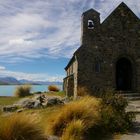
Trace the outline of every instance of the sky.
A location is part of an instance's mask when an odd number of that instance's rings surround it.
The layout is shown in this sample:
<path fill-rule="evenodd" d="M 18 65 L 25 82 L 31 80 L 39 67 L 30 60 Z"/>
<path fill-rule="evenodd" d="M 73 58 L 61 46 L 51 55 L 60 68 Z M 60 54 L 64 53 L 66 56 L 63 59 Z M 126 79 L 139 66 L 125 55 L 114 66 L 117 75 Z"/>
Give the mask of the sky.
<path fill-rule="evenodd" d="M 65 72 L 64 69 L 67 64 L 72 56 L 75 50 L 80 46 L 81 26 L 81 14 L 88 9 L 92 8 L 100 12 L 101 22 L 123 1 L 121 0 L 0 0 L 0 77 L 10 76 L 14 77 L 18 79 L 24 79 L 36 81 L 62 81 L 65 76 Z M 134 12 L 140 18 L 140 0 L 123 0 Z"/>

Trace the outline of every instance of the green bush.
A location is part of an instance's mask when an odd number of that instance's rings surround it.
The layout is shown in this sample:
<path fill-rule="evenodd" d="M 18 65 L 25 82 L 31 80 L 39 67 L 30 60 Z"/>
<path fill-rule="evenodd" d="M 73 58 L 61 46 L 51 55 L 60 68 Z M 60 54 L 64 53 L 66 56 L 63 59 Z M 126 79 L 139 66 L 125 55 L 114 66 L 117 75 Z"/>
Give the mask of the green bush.
<path fill-rule="evenodd" d="M 57 92 L 61 90 L 55 85 L 49 85 L 48 88 L 49 91 Z"/>
<path fill-rule="evenodd" d="M 125 98 L 121 95 L 120 95 L 116 92 L 112 90 L 113 91 L 108 91 L 103 94 L 102 99 L 102 104 L 101 115 L 103 126 L 110 132 L 124 132 L 130 129 L 133 121 L 135 117 L 134 113 L 130 112 L 126 112 L 126 107 L 128 106 L 128 102 L 126 98 Z"/>
<path fill-rule="evenodd" d="M 16 89 L 14 95 L 17 97 L 23 97 L 31 95 L 30 90 L 31 92 L 31 86 L 29 85 L 24 85 L 16 87 Z"/>

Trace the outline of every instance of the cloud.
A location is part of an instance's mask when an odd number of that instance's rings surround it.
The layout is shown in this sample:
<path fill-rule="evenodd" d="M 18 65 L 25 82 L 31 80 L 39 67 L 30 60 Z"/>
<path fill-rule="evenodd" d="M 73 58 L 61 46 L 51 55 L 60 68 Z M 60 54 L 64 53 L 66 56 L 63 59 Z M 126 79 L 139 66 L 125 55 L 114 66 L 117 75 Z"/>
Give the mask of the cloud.
<path fill-rule="evenodd" d="M 80 37 L 81 31 L 80 27 L 81 21 L 81 14 L 85 11 L 91 8 L 95 9 L 101 13 L 101 20 L 103 21 L 122 0 L 75 0 L 60 0 L 53 0 L 49 1 L 43 0 L 19 0 L 21 1 L 15 0 L 16 1 L 10 0 L 0 0 L 0 20 L 1 18 L 0 30 L 1 34 L 0 35 L 0 62 L 6 62 L 11 63 L 23 61 L 29 61 L 33 59 L 44 58 L 42 59 L 49 58 L 59 58 L 63 57 L 66 58 L 70 58 L 75 50 L 80 46 Z M 139 0 L 124 0 L 133 11 L 138 15 L 140 15 L 140 8 L 139 10 L 140 5 Z"/>
<path fill-rule="evenodd" d="M 5 70 L 6 68 L 4 66 L 0 66 L 0 70 Z"/>
<path fill-rule="evenodd" d="M 27 41 L 21 38 L 17 39 L 15 39 L 9 40 L 9 45 L 23 45 L 21 44 L 27 45 L 31 45 L 32 43 L 32 41 Z"/>
<path fill-rule="evenodd" d="M 64 77 L 64 75 L 50 75 L 46 73 L 27 73 L 15 71 L 11 71 L 4 68 L 6 67 L 0 66 L 0 76 L 3 77 L 8 77 L 6 76 L 10 77 L 14 77 L 18 79 L 19 80 L 23 79 L 35 81 L 52 81 L 50 82 L 54 81 L 58 81 L 62 82 Z"/>

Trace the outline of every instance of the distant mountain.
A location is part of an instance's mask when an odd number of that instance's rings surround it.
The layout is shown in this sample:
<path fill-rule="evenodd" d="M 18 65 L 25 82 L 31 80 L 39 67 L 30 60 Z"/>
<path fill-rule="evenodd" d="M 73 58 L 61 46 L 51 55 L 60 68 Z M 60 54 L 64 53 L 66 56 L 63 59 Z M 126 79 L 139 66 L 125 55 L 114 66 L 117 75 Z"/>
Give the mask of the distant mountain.
<path fill-rule="evenodd" d="M 22 84 L 31 84 L 38 85 L 40 83 L 36 83 L 38 82 L 27 80 L 23 79 L 18 81 Z"/>
<path fill-rule="evenodd" d="M 21 84 L 20 83 L 16 78 L 12 77 L 0 77 L 0 84 L 3 85 L 9 85 L 13 84 L 13 85 L 17 84 Z"/>
<path fill-rule="evenodd" d="M 17 85 L 26 84 L 41 85 L 53 85 L 51 84 L 58 85 L 62 85 L 62 82 L 57 82 L 56 80 L 56 82 L 42 81 L 33 81 L 24 79 L 20 80 L 15 79 L 17 78 L 11 77 L 0 77 L 0 85 Z"/>
<path fill-rule="evenodd" d="M 57 85 L 62 85 L 62 82 L 54 81 L 56 82 L 43 81 L 32 81 L 23 79 L 18 81 L 22 84 L 31 84 L 44 85 L 48 85 L 52 84 Z"/>

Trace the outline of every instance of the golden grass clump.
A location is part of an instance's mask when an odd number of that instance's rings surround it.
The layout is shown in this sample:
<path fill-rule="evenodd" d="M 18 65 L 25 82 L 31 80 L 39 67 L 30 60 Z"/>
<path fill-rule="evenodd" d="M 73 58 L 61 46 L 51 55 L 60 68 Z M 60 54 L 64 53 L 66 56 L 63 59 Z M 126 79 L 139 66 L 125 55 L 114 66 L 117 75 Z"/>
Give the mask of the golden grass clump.
<path fill-rule="evenodd" d="M 62 138 L 60 139 L 65 140 L 82 140 L 83 138 L 81 137 L 85 134 L 82 134 L 85 132 L 85 128 L 86 129 L 82 120 L 76 120 L 72 121 L 71 123 L 69 123 L 67 127 L 64 131 L 62 135 Z"/>
<path fill-rule="evenodd" d="M 16 97 L 23 97 L 31 95 L 30 91 L 31 93 L 31 86 L 29 85 L 23 85 L 21 86 L 17 86 L 14 94 Z"/>
<path fill-rule="evenodd" d="M 61 90 L 55 85 L 49 85 L 48 88 L 49 91 L 57 92 Z"/>
<path fill-rule="evenodd" d="M 51 114 L 53 115 L 49 117 L 51 118 L 47 121 L 48 123 L 47 132 L 52 135 L 62 136 L 65 130 L 68 134 L 68 131 L 71 127 L 73 121 L 78 121 L 76 120 L 82 121 L 82 123 L 85 127 L 84 131 L 85 131 L 89 128 L 93 126 L 93 125 L 97 123 L 100 117 L 99 116 L 100 104 L 100 100 L 97 99 L 93 97 L 91 97 L 87 96 L 79 100 L 75 101 L 72 102 L 62 107 L 56 114 Z M 80 122 L 75 122 L 78 123 Z"/>
<path fill-rule="evenodd" d="M 1 117 L 0 121 L 2 121 L 0 126 L 0 140 L 45 140 L 45 138 L 42 131 L 39 126 L 36 119 L 34 118 L 33 117 L 33 116 L 25 114 L 15 114 L 8 117 L 8 118 L 6 117 L 2 119 Z"/>

